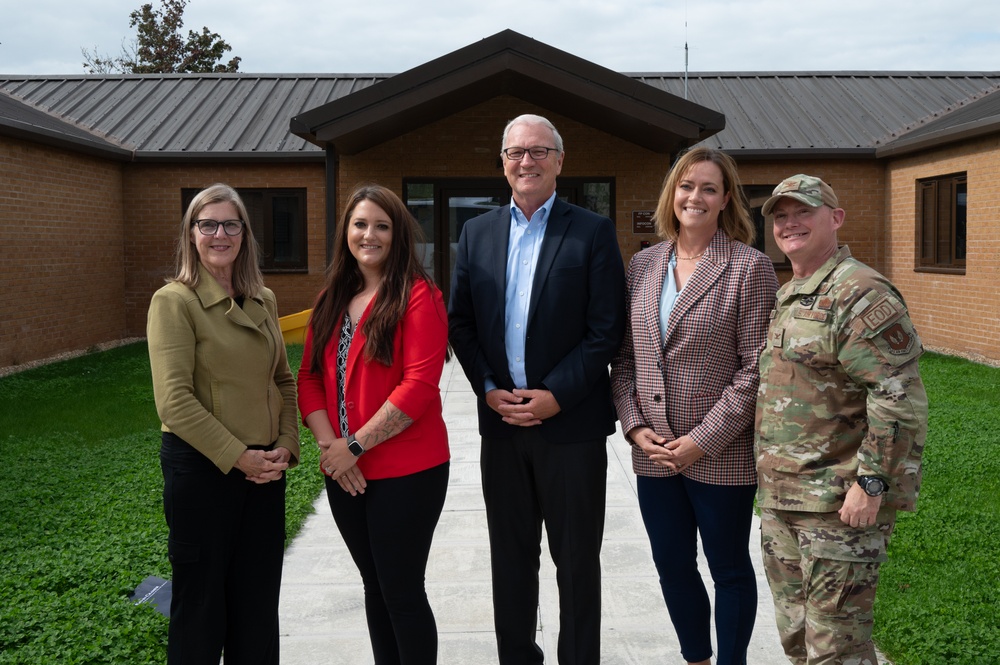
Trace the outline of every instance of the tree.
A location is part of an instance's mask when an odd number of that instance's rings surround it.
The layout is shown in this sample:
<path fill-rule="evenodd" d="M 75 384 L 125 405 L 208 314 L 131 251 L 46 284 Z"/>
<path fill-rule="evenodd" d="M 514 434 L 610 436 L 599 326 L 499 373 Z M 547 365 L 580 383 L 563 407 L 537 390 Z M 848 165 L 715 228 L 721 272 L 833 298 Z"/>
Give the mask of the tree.
<path fill-rule="evenodd" d="M 130 27 L 137 29 L 137 37 L 129 44 L 123 42 L 121 54 L 117 57 L 101 56 L 94 50 L 81 49 L 84 59 L 83 66 L 91 73 L 137 73 L 141 74 L 219 72 L 237 72 L 241 58 L 235 57 L 225 64 L 221 62 L 225 54 L 233 49 L 218 35 L 204 26 L 200 33 L 189 29 L 186 41 L 182 36 L 183 14 L 188 0 L 161 0 L 161 8 L 155 10 L 150 2 L 130 13 Z"/>

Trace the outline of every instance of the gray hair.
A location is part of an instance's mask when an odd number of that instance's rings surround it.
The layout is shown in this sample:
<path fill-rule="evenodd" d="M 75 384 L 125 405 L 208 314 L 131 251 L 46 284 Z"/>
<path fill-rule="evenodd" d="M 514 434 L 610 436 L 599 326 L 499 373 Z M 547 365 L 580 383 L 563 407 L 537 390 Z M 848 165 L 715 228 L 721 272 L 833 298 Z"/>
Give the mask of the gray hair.
<path fill-rule="evenodd" d="M 507 149 L 507 144 L 508 134 L 512 127 L 519 124 L 540 125 L 547 127 L 552 132 L 554 141 L 554 146 L 560 153 L 564 152 L 564 148 L 563 139 L 553 124 L 546 118 L 538 115 L 530 114 L 522 114 L 508 122 L 503 132 L 502 139 L 502 149 Z"/>

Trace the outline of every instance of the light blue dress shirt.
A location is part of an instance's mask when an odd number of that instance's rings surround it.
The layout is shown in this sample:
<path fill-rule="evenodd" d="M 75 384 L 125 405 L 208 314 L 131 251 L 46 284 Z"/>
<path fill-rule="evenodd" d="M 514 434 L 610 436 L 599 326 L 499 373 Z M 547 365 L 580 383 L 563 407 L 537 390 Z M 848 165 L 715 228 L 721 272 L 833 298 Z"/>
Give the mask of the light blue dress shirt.
<path fill-rule="evenodd" d="M 510 207 L 511 217 L 506 268 L 505 311 L 505 347 L 509 370 L 516 388 L 527 388 L 525 358 L 527 319 L 531 298 L 531 290 L 547 223 L 556 196 L 554 192 L 545 203 L 528 220 L 512 198 Z M 485 382 L 486 391 L 497 388 L 495 383 L 488 378 Z"/>
<path fill-rule="evenodd" d="M 661 340 L 661 344 L 665 342 L 670 313 L 680 292 L 677 287 L 674 273 L 677 265 L 676 252 L 671 252 L 668 262 L 668 268 L 661 292 L 659 312 Z"/>

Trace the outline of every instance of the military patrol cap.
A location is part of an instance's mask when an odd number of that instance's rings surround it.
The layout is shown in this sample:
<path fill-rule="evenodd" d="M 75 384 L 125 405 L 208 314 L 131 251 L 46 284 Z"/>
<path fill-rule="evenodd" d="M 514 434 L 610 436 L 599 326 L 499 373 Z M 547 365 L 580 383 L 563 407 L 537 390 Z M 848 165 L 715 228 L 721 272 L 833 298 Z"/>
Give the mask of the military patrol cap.
<path fill-rule="evenodd" d="M 816 208 L 827 205 L 834 209 L 839 207 L 838 199 L 832 188 L 818 177 L 801 174 L 797 174 L 784 180 L 773 190 L 772 195 L 762 206 L 762 214 L 766 216 L 770 215 L 774 206 L 781 197 L 789 197 Z"/>

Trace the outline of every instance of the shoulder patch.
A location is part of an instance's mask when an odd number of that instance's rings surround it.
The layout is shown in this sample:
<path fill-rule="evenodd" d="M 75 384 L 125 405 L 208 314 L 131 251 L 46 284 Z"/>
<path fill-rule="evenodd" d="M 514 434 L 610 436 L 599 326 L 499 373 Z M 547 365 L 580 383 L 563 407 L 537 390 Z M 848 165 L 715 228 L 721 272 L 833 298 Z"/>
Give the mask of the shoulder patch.
<path fill-rule="evenodd" d="M 857 315 L 857 319 L 860 323 L 862 328 L 869 333 L 876 333 L 897 320 L 905 313 L 905 308 L 897 299 L 887 294 L 882 294 Z"/>
<path fill-rule="evenodd" d="M 889 354 L 897 356 L 909 354 L 913 347 L 916 335 L 901 323 L 897 322 L 884 330 L 880 336 Z"/>

